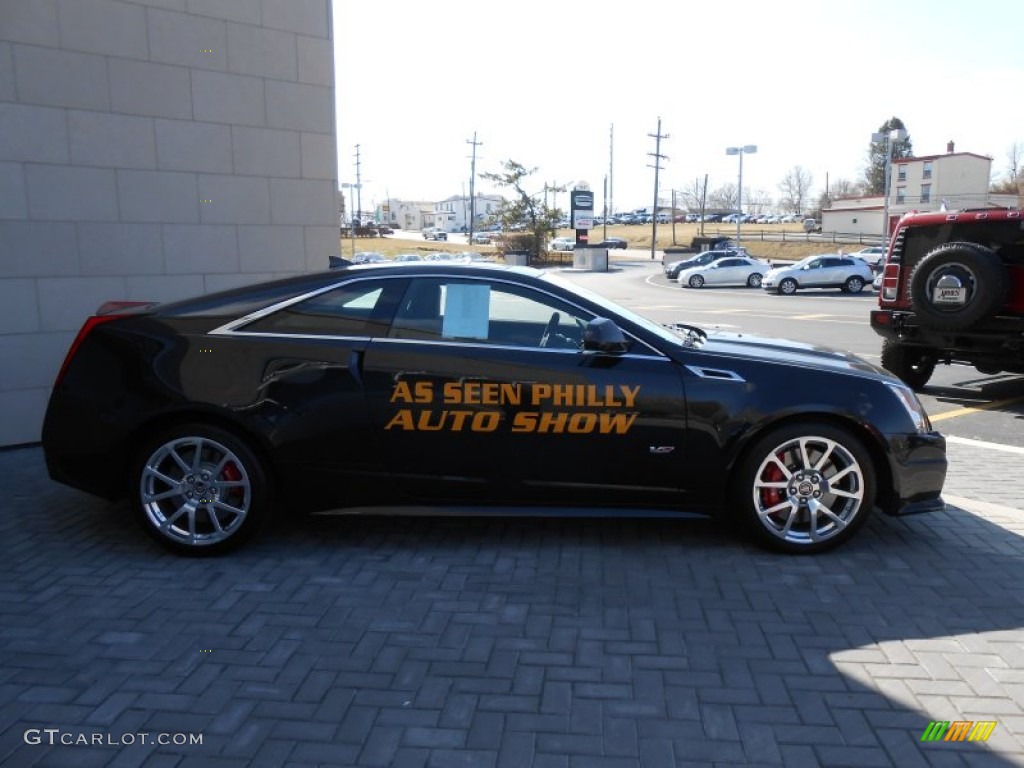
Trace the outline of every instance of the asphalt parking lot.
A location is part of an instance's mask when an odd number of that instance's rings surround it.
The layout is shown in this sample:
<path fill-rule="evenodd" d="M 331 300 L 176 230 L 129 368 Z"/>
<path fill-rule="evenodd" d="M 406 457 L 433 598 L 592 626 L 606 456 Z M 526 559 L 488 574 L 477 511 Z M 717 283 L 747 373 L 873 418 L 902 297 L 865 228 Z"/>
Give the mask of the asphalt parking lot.
<path fill-rule="evenodd" d="M 999 493 L 1021 468 L 1022 455 L 958 442 L 950 445 L 953 470 L 946 490 L 960 505 L 938 514 L 902 520 L 875 517 L 856 540 L 836 553 L 805 559 L 768 554 L 737 540 L 711 523 L 690 521 L 307 518 L 285 526 L 231 557 L 192 560 L 166 554 L 123 520 L 124 509 L 49 482 L 37 446 L 0 452 L 0 764 L 7 766 L 586 766 L 827 765 L 831 766 L 1024 765 L 1024 504 Z M 920 738 L 932 720 L 996 722 L 988 742 L 923 742 Z M 174 744 L 199 733 L 202 744 Z"/>

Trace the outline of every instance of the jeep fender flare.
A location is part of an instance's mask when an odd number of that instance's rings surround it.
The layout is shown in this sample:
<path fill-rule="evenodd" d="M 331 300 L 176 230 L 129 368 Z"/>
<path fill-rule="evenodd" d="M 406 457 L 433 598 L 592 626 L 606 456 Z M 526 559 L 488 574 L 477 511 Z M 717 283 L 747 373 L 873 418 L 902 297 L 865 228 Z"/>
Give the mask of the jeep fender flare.
<path fill-rule="evenodd" d="M 989 248 L 972 242 L 950 242 L 937 246 L 923 258 L 914 270 L 910 282 L 910 299 L 921 325 L 930 328 L 954 330 L 967 328 L 997 312 L 1007 300 L 1009 285 L 1005 268 L 996 253 Z"/>

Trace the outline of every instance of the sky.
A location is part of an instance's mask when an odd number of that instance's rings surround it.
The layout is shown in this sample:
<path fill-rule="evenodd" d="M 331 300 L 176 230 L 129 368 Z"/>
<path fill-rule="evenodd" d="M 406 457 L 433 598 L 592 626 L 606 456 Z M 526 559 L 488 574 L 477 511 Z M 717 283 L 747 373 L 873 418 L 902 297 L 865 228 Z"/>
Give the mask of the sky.
<path fill-rule="evenodd" d="M 705 3 L 656 0 L 516 0 L 512 2 L 393 0 L 333 0 L 340 184 L 356 182 L 355 153 L 359 144 L 362 207 L 365 211 L 386 198 L 430 201 L 468 193 L 474 134 L 478 194 L 499 191 L 478 174 L 499 171 L 507 159 L 535 169 L 527 187 L 590 185 L 600 209 L 605 178 L 610 175 L 614 209 L 621 212 L 654 204 L 654 136 L 661 118 L 661 199 L 708 176 L 708 189 L 738 181 L 739 159 L 724 152 L 728 146 L 757 145 L 757 152 L 743 156 L 743 188 L 779 198 L 779 181 L 797 165 L 811 172 L 815 196 L 838 179 L 861 180 L 872 132 L 893 115 L 905 122 L 916 156 L 944 153 L 951 139 L 958 151 L 992 156 L 994 178 L 1006 174 L 1010 145 L 1024 142 L 1024 25 L 1018 0 L 993 0 L 973 6 L 950 0 L 788 0 Z M 567 210 L 567 193 L 554 200 Z"/>

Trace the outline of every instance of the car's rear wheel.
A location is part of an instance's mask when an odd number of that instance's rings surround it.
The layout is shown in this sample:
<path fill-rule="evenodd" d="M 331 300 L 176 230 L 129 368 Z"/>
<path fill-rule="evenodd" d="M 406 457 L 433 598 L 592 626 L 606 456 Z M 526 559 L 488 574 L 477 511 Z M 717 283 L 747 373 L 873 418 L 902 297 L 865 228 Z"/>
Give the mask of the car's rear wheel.
<path fill-rule="evenodd" d="M 825 423 L 807 422 L 788 425 L 771 432 L 756 442 L 739 465 L 733 484 L 733 504 L 746 530 L 761 544 L 777 550 L 793 553 L 818 553 L 846 542 L 863 525 L 873 509 L 876 485 L 872 461 L 864 445 L 848 431 Z"/>
<path fill-rule="evenodd" d="M 749 287 L 756 288 L 761 286 L 763 278 L 763 275 L 758 273 L 754 273 L 749 275 L 747 279 L 747 286 Z"/>
<path fill-rule="evenodd" d="M 166 430 L 146 443 L 138 452 L 133 473 L 135 488 L 132 498 L 137 517 L 143 528 L 161 544 L 177 552 L 197 555 L 216 554 L 238 546 L 258 531 L 269 520 L 271 504 L 267 477 L 259 459 L 246 443 L 226 430 L 204 424 L 183 424 Z"/>
<path fill-rule="evenodd" d="M 936 358 L 933 352 L 924 348 L 902 345 L 894 339 L 885 339 L 882 344 L 881 357 L 881 366 L 898 377 L 914 390 L 920 390 L 926 385 L 934 370 L 936 363 Z"/>
<path fill-rule="evenodd" d="M 699 275 L 694 275 L 689 278 L 688 283 L 689 287 L 694 288 L 699 288 L 703 287 L 705 281 L 703 277 Z"/>
<path fill-rule="evenodd" d="M 780 282 L 778 287 L 779 293 L 786 295 L 791 295 L 795 293 L 798 287 L 797 282 L 791 278 L 785 278 Z"/>
<path fill-rule="evenodd" d="M 858 276 L 851 276 L 846 281 L 844 285 L 844 290 L 849 293 L 854 294 L 860 293 L 863 289 L 865 284 L 865 280 Z"/>

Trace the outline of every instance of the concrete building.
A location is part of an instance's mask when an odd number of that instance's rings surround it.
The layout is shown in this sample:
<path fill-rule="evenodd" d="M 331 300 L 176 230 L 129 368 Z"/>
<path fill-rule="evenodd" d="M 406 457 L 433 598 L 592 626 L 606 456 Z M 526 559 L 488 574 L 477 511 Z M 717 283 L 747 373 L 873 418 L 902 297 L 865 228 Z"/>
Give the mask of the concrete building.
<path fill-rule="evenodd" d="M 1016 197 L 990 193 L 991 158 L 973 153 L 958 153 L 954 151 L 954 143 L 949 142 L 946 154 L 896 159 L 892 164 L 889 194 L 889 232 L 907 211 L 928 211 L 932 210 L 989 207 L 1008 207 L 1016 204 Z M 830 207 L 822 212 L 822 231 L 856 234 L 882 235 L 885 212 L 885 196 L 863 196 L 835 200 Z"/>
<path fill-rule="evenodd" d="M 0 15 L 0 446 L 37 441 L 51 383 L 82 320 L 107 299 L 168 300 L 273 277 L 326 268 L 329 255 L 339 253 L 331 0 L 1 0 Z"/>

